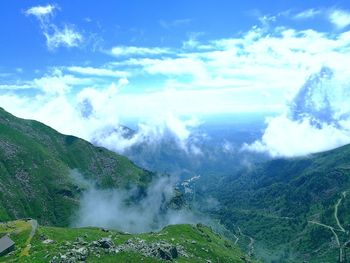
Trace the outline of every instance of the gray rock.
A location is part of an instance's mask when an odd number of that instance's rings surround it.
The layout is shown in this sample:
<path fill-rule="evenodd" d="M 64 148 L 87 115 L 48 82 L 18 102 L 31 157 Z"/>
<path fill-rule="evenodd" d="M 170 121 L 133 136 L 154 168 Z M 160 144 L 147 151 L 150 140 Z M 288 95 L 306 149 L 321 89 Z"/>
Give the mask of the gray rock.
<path fill-rule="evenodd" d="M 51 244 L 55 243 L 55 241 L 51 239 L 46 239 L 41 242 L 44 244 Z"/>
<path fill-rule="evenodd" d="M 115 247 L 114 246 L 114 244 L 111 238 L 107 237 L 109 238 L 103 238 L 99 240 L 98 240 L 100 247 L 108 249 L 109 248 Z"/>
<path fill-rule="evenodd" d="M 169 253 L 170 253 L 173 259 L 178 257 L 178 252 L 176 247 L 174 246 L 169 249 Z"/>

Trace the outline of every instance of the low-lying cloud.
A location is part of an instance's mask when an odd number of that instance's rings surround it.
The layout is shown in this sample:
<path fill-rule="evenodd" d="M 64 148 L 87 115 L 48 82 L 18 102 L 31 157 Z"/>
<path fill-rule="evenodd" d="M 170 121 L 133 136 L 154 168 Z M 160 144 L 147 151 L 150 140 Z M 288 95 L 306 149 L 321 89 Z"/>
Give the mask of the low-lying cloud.
<path fill-rule="evenodd" d="M 132 199 L 135 199 L 136 187 L 134 190 L 112 189 L 98 189 L 93 182 L 87 182 L 77 171 L 73 171 L 72 176 L 77 184 L 81 185 L 83 184 L 86 189 L 81 198 L 80 203 L 80 207 L 72 224 L 73 226 L 84 227 L 89 226 L 109 228 L 134 233 L 154 231 L 158 230 L 169 224 L 190 223 L 194 223 L 198 222 L 198 218 L 191 212 L 185 208 L 179 209 L 172 208 L 170 204 L 172 199 L 175 195 L 175 178 L 166 176 L 155 178 L 149 186 L 144 197 L 137 201 Z"/>

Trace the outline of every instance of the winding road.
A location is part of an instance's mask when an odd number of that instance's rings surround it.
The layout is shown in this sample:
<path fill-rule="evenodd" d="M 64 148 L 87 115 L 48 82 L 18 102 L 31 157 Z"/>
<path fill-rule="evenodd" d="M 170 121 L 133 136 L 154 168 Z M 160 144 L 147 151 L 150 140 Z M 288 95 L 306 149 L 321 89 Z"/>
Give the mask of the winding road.
<path fill-rule="evenodd" d="M 250 242 L 248 245 L 249 251 L 248 250 L 248 255 L 251 256 L 254 254 L 254 239 L 251 237 L 245 234 L 243 234 L 239 226 L 237 226 L 239 233 L 241 236 L 245 236 L 245 237 L 249 238 Z M 236 241 L 238 241 L 237 239 Z"/>
<path fill-rule="evenodd" d="M 341 193 L 341 197 L 338 200 L 334 207 L 334 216 L 337 226 L 337 228 L 314 221 L 310 220 L 311 221 L 307 221 L 312 224 L 316 224 L 320 226 L 324 227 L 330 230 L 333 234 L 335 238 L 337 245 L 339 248 L 339 262 L 344 262 L 344 250 L 350 241 L 345 242 L 343 245 L 340 242 L 340 240 L 338 234 L 335 232 L 338 231 L 343 233 L 347 233 L 346 231 L 341 224 L 338 217 L 338 208 L 342 201 L 342 200 L 346 198 L 347 192 L 348 191 L 345 191 Z"/>
<path fill-rule="evenodd" d="M 335 206 L 334 212 L 334 216 L 336 221 L 339 228 L 342 232 L 346 232 L 345 230 L 340 223 L 339 219 L 338 218 L 338 208 L 341 203 L 341 200 L 342 202 L 343 198 L 347 198 L 346 197 L 347 192 L 345 191 L 341 193 L 343 194 L 342 195 Z"/>

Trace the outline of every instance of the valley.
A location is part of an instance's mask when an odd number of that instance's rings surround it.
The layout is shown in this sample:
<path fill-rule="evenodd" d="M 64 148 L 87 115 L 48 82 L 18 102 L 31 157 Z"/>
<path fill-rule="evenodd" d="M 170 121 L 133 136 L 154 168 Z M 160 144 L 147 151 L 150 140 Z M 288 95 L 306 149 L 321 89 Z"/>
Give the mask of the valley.
<path fill-rule="evenodd" d="M 182 210 L 185 205 L 181 192 L 171 190 L 173 186 L 166 175 L 160 176 L 153 173 L 140 168 L 124 157 L 94 146 L 78 138 L 60 134 L 46 126 L 35 121 L 19 119 L 1 109 L 0 114 L 0 149 L 1 161 L 0 186 L 2 190 L 0 197 L 0 237 L 9 236 L 15 243 L 15 250 L 0 258 L 0 262 L 58 262 L 63 263 L 84 261 L 103 262 L 114 262 L 118 260 L 125 262 L 134 262 L 140 260 L 147 262 L 173 261 L 184 262 L 256 262 L 247 255 L 233 242 L 215 233 L 209 228 L 201 224 L 179 224 L 163 227 L 159 222 L 169 211 L 178 217 L 187 210 Z M 79 227 L 72 227 L 74 211 L 80 208 L 88 191 L 92 191 L 91 198 L 96 201 L 98 194 L 103 197 L 98 205 L 104 205 L 105 199 L 123 195 L 118 213 L 110 216 L 120 216 L 124 213 L 136 213 L 135 217 L 125 217 L 121 224 L 130 224 L 132 232 L 137 232 L 136 217 L 150 216 L 151 229 L 161 229 L 157 232 L 131 234 L 107 228 Z M 88 210 L 84 216 L 88 216 L 95 212 Z M 156 206 L 150 211 L 149 205 Z M 159 203 L 153 203 L 159 198 Z M 97 217 L 104 217 L 100 213 Z"/>
<path fill-rule="evenodd" d="M 346 167 L 350 160 L 349 155 L 349 145 L 327 152 L 313 155 L 305 158 L 287 159 L 278 159 L 256 165 L 255 169 L 243 170 L 234 176 L 228 176 L 220 182 L 208 194 L 208 187 L 196 185 L 196 189 L 205 189 L 205 193 L 201 192 L 201 196 L 210 194 L 218 200 L 219 207 L 209 212 L 223 224 L 237 235 L 241 229 L 254 239 L 254 254 L 265 261 L 289 262 L 300 261 L 316 262 L 326 259 L 334 263 L 340 256 L 341 262 L 345 262 L 346 247 L 349 239 L 349 201 L 347 197 L 350 179 L 349 171 Z M 244 244 L 245 250 L 249 251 L 248 245 Z"/>
<path fill-rule="evenodd" d="M 122 195 L 119 206 L 119 213 L 136 213 L 136 217 L 151 216 L 145 229 L 162 230 L 169 220 L 159 224 L 165 217 L 183 214 L 188 222 L 199 222 L 203 220 L 213 227 L 217 233 L 231 240 L 231 246 L 241 252 L 244 257 L 263 261 L 292 262 L 300 260 L 316 263 L 321 258 L 332 260 L 339 258 L 340 262 L 346 262 L 349 239 L 348 223 L 350 219 L 347 212 L 350 206 L 350 200 L 346 197 L 350 186 L 348 163 L 350 147 L 346 146 L 328 152 L 316 154 L 305 158 L 271 160 L 258 162 L 247 169 L 242 166 L 231 175 L 210 178 L 207 174 L 191 177 L 173 186 L 176 191 L 171 189 L 159 193 L 162 201 L 149 213 L 144 211 L 155 199 L 147 199 L 171 183 L 166 175 L 161 175 L 139 168 L 125 158 L 74 137 L 62 135 L 39 123 L 16 118 L 2 110 L 0 116 L 0 123 L 2 146 L 2 166 L 17 172 L 19 168 L 29 177 L 25 184 L 21 176 L 11 177 L 6 171 L 0 178 L 0 185 L 13 189 L 20 187 L 23 191 L 35 182 L 48 186 L 51 185 L 37 180 L 60 180 L 60 184 L 55 184 L 53 189 L 41 188 L 63 200 L 49 208 L 51 195 L 42 192 L 31 199 L 31 195 L 18 197 L 29 205 L 27 210 L 22 210 L 21 206 L 13 206 L 10 195 L 3 190 L 2 195 L 3 201 L 0 209 L 3 222 L 27 217 L 34 218 L 27 222 L 29 234 L 21 243 L 21 248 L 16 255 L 25 258 L 36 252 L 35 243 L 40 230 L 50 226 L 63 227 L 60 231 L 81 231 L 88 228 L 66 228 L 71 227 L 73 211 L 81 207 L 82 197 L 91 191 L 91 198 L 96 200 L 92 204 L 104 207 L 107 199 Z M 49 165 L 56 175 L 53 179 L 38 176 L 37 168 L 42 159 L 51 160 L 58 165 Z M 132 217 L 125 217 L 124 224 L 132 225 L 139 221 Z M 89 207 L 80 217 L 87 217 L 93 208 Z M 45 214 L 46 210 L 55 212 L 55 217 Z M 58 212 L 64 203 L 66 213 Z M 43 206 L 38 206 L 34 203 L 41 199 Z M 46 155 L 37 157 L 44 150 Z M 86 221 L 85 226 L 89 226 L 90 221 Z M 91 158 L 95 159 L 90 167 Z M 17 158 L 28 161 L 20 162 Z M 102 203 L 95 203 L 100 198 Z M 46 139 L 38 140 L 38 136 Z M 129 205 L 123 206 L 124 201 Z"/>

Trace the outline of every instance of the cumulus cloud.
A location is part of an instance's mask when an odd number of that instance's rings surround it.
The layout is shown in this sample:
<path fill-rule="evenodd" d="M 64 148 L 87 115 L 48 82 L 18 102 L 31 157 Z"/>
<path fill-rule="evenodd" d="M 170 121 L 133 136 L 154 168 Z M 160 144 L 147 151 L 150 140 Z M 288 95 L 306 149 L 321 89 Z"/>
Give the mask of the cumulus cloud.
<path fill-rule="evenodd" d="M 50 4 L 45 6 L 38 6 L 32 7 L 28 9 L 24 12 L 27 16 L 30 15 L 35 16 L 39 21 L 42 32 L 46 39 L 46 43 L 49 50 L 53 50 L 58 48 L 62 46 L 67 48 L 76 47 L 82 42 L 83 36 L 71 25 L 65 24 L 61 29 L 51 21 L 55 10 L 60 9 L 55 5 Z"/>
<path fill-rule="evenodd" d="M 244 147 L 247 149 L 259 152 L 267 152 L 273 157 L 297 157 L 328 150 L 350 143 L 350 129 L 340 129 L 333 125 L 322 124 L 321 126 L 317 127 L 312 124 L 312 120 L 307 118 L 303 119 L 300 121 L 293 121 L 288 116 L 282 115 L 268 121 L 268 125 L 261 140 L 257 141 L 252 144 Z"/>
<path fill-rule="evenodd" d="M 267 119 L 267 126 L 261 139 L 249 145 L 244 145 L 243 149 L 259 152 L 265 152 L 269 154 L 273 157 L 295 157 L 328 150 L 350 143 L 350 107 L 348 104 L 348 99 L 350 95 L 350 83 L 349 79 L 345 80 L 330 68 L 324 67 L 317 73 L 310 76 L 289 104 L 287 112 L 273 118 Z"/>
<path fill-rule="evenodd" d="M 53 74 L 38 78 L 21 88 L 30 87 L 39 91 L 35 96 L 21 96 L 10 94 L 0 96 L 0 105 L 14 114 L 21 117 L 35 119 L 44 123 L 65 134 L 75 135 L 116 152 L 123 153 L 132 147 L 145 144 L 151 149 L 157 149 L 163 140 L 171 140 L 178 150 L 187 153 L 199 153 L 191 137 L 193 129 L 199 125 L 198 121 L 193 118 L 181 118 L 174 113 L 166 111 L 152 118 L 139 116 L 142 120 L 138 123 L 136 131 L 132 131 L 125 128 L 120 121 L 121 114 L 120 110 L 121 104 L 127 112 L 133 105 L 139 104 L 140 110 L 146 106 L 138 101 L 134 104 L 128 104 L 131 100 L 120 94 L 121 89 L 128 84 L 128 79 L 122 78 L 98 89 L 91 86 L 96 81 L 88 78 L 79 78 L 69 74 L 65 74 L 57 69 Z M 73 89 L 78 86 L 85 87 L 72 97 Z M 136 108 L 137 113 L 141 112 Z"/>
<path fill-rule="evenodd" d="M 335 25 L 338 29 L 342 29 L 350 25 L 350 12 L 343 10 L 338 9 L 334 9 L 329 12 L 329 19 L 331 23 Z"/>
<path fill-rule="evenodd" d="M 145 144 L 150 152 L 154 151 L 163 146 L 165 142 L 171 141 L 173 147 L 177 145 L 179 150 L 182 150 L 187 153 L 198 154 L 199 150 L 191 139 L 191 135 L 193 135 L 193 129 L 197 127 L 199 123 L 196 119 L 181 119 L 170 113 L 167 114 L 158 116 L 158 118 L 150 119 L 145 122 L 138 123 L 137 131 L 130 135 L 130 133 L 125 134 L 125 129 L 119 129 L 103 130 L 96 133 L 94 135 L 93 141 L 97 144 L 122 153 L 134 146 Z"/>

